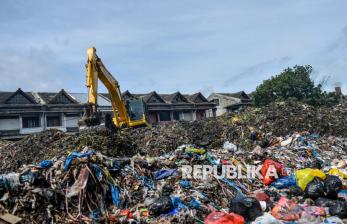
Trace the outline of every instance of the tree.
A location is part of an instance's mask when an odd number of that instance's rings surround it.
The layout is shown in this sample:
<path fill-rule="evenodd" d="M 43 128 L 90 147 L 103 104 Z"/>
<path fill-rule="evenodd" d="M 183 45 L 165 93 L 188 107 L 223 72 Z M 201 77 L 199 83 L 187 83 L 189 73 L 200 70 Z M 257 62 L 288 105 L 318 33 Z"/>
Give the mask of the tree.
<path fill-rule="evenodd" d="M 292 68 L 288 68 L 284 70 L 279 74 L 270 78 L 270 79 L 263 81 L 263 83 L 257 87 L 253 97 L 254 104 L 258 106 L 266 105 L 272 102 L 276 101 L 295 100 L 305 102 L 312 105 L 316 106 L 321 105 L 327 105 L 334 104 L 338 102 L 338 98 L 335 93 L 322 92 L 321 87 L 323 86 L 319 85 L 315 86 L 313 81 L 311 80 L 310 75 L 312 72 L 312 68 L 310 65 L 300 66 L 297 65 Z"/>

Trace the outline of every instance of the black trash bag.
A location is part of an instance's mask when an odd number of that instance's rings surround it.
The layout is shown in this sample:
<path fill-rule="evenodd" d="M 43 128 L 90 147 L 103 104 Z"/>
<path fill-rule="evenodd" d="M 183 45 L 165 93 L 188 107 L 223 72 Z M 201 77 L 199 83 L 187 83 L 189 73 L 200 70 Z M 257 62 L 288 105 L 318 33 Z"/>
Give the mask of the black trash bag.
<path fill-rule="evenodd" d="M 325 192 L 324 183 L 317 178 L 315 178 L 312 182 L 308 184 L 305 190 L 305 196 L 310 198 L 312 199 L 316 199 L 325 195 Z"/>
<path fill-rule="evenodd" d="M 257 140 L 257 134 L 258 136 L 257 132 L 253 131 L 250 133 L 250 139 L 254 141 Z"/>
<path fill-rule="evenodd" d="M 317 198 L 314 202 L 316 206 L 325 207 L 330 207 L 333 203 L 334 200 L 329 199 L 321 197 Z"/>
<path fill-rule="evenodd" d="M 329 214 L 333 216 L 337 216 L 342 219 L 347 218 L 347 203 L 346 201 L 336 200 L 324 198 L 319 198 L 315 200 L 315 205 L 317 206 L 324 207 L 328 207 L 329 209 Z"/>
<path fill-rule="evenodd" d="M 327 176 L 324 182 L 325 187 L 325 191 L 326 195 L 328 198 L 337 199 L 337 192 L 342 189 L 343 185 L 342 182 L 339 177 L 330 175 L 327 175 Z"/>
<path fill-rule="evenodd" d="M 289 198 L 293 197 L 302 196 L 304 193 L 300 187 L 296 185 L 294 186 L 292 186 L 287 189 L 288 195 Z"/>
<path fill-rule="evenodd" d="M 314 161 L 306 163 L 305 166 L 305 168 L 320 169 L 322 169 L 322 162 L 318 160 L 314 160 Z"/>
<path fill-rule="evenodd" d="M 334 216 L 338 216 L 339 218 L 343 219 L 347 218 L 347 203 L 346 201 L 334 200 L 335 201 L 331 202 L 331 206 L 329 207 L 329 211 L 330 215 Z"/>
<path fill-rule="evenodd" d="M 149 210 L 150 214 L 155 215 L 157 215 L 164 214 L 173 210 L 174 208 L 171 198 L 167 196 L 165 196 L 160 198 L 159 198 L 154 201 L 149 207 Z"/>
<path fill-rule="evenodd" d="M 230 207 L 229 211 L 240 215 L 244 217 L 246 221 L 253 221 L 258 217 L 263 215 L 263 212 L 259 201 L 255 198 L 249 197 L 245 197 L 242 195 L 238 194 L 235 198 L 234 197 L 230 203 Z"/>
<path fill-rule="evenodd" d="M 270 140 L 266 138 L 259 144 L 261 148 L 267 148 L 270 144 Z"/>

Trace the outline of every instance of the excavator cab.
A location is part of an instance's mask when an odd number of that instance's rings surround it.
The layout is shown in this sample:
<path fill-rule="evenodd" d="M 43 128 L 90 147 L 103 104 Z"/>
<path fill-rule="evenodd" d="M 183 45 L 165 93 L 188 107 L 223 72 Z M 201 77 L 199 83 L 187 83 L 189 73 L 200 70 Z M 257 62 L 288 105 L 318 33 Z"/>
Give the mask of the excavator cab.
<path fill-rule="evenodd" d="M 130 99 L 125 101 L 127 112 L 129 116 L 130 120 L 134 121 L 138 120 L 142 120 L 145 114 L 145 107 L 143 102 L 142 99 Z"/>

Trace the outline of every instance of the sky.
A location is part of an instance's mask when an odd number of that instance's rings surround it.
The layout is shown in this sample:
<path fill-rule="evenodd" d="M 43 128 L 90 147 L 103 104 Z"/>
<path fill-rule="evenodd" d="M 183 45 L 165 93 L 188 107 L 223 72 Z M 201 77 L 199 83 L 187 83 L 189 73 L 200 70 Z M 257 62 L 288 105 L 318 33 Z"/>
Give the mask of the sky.
<path fill-rule="evenodd" d="M 178 91 L 182 93 L 194 93 L 199 91 L 207 95 L 213 92 L 236 92 L 242 90 L 250 93 L 265 79 L 277 74 L 287 67 L 309 64 L 313 66 L 312 79 L 317 83 L 327 79 L 324 89 L 330 91 L 338 83 L 347 94 L 347 0 L 252 0 L 166 0 L 115 0 L 111 1 L 67 0 L 52 1 L 40 0 L 0 0 L 0 91 L 14 91 L 18 88 L 28 91 L 58 91 L 62 88 L 71 92 L 86 92 L 85 79 L 86 48 L 95 46 L 98 54 L 108 69 L 120 83 L 122 91 L 128 90 L 135 93 L 146 93 L 154 90 L 160 93 L 172 93 Z M 100 92 L 106 92 L 105 88 L 101 87 Z"/>

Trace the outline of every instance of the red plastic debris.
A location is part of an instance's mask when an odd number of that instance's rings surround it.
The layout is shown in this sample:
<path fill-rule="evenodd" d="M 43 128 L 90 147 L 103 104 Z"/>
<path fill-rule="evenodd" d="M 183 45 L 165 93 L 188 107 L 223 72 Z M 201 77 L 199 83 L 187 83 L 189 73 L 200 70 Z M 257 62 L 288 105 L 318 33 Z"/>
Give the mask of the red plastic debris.
<path fill-rule="evenodd" d="M 244 224 L 244 218 L 241 216 L 234 213 L 228 213 L 230 214 L 223 212 L 212 212 L 205 218 L 204 223 L 207 224 Z"/>
<path fill-rule="evenodd" d="M 269 159 L 265 160 L 261 170 L 261 175 L 262 173 L 263 178 L 262 182 L 266 185 L 268 185 L 272 183 L 276 178 L 272 176 L 266 177 L 266 175 L 270 166 L 274 166 L 272 167 L 276 170 L 278 177 L 282 176 L 286 176 L 287 175 L 285 171 L 285 166 L 282 164 Z"/>

